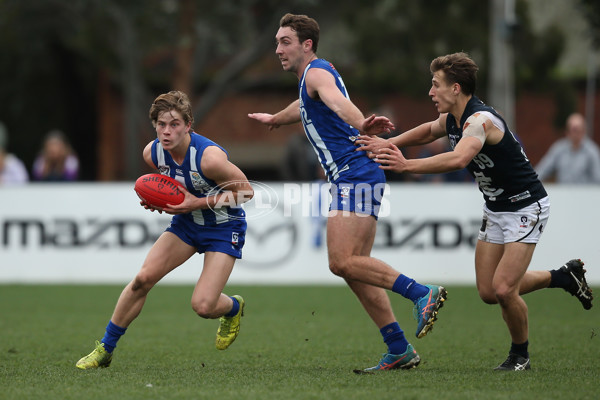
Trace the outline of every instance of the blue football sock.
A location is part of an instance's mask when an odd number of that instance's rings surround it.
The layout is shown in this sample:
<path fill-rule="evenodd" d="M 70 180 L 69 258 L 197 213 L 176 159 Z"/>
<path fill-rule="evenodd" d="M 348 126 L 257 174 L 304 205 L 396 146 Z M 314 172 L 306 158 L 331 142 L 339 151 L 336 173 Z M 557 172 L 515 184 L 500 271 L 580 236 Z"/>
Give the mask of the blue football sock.
<path fill-rule="evenodd" d="M 117 342 L 120 338 L 125 332 L 127 328 L 123 328 L 116 325 L 110 320 L 106 328 L 105 334 L 101 342 L 104 344 L 104 347 L 107 352 L 112 353 L 116 347 Z"/>
<path fill-rule="evenodd" d="M 419 299 L 429 293 L 429 289 L 425 286 L 418 283 L 414 280 L 402 274 L 401 273 L 395 282 L 393 286 L 392 291 L 401 295 L 406 298 L 410 299 L 414 304 Z"/>
<path fill-rule="evenodd" d="M 405 338 L 404 333 L 397 322 L 392 323 L 387 325 L 380 329 L 384 341 L 388 347 L 388 353 L 397 355 L 406 352 L 408 344 L 407 340 Z"/>
<path fill-rule="evenodd" d="M 229 313 L 225 314 L 225 317 L 232 317 L 236 315 L 239 311 L 240 305 L 238 301 L 235 297 L 229 297 L 232 299 L 233 303 L 232 309 L 231 309 Z"/>

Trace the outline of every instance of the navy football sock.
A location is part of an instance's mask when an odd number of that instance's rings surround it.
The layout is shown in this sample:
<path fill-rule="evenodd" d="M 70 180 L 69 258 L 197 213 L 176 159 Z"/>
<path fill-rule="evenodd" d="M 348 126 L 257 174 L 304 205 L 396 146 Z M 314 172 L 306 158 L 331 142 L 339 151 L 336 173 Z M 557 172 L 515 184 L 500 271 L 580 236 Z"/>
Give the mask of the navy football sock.
<path fill-rule="evenodd" d="M 551 281 L 549 287 L 550 288 L 564 288 L 570 285 L 571 279 L 569 275 L 569 274 L 564 272 L 559 269 L 555 270 L 550 270 L 551 277 Z"/>
<path fill-rule="evenodd" d="M 227 317 L 232 317 L 236 315 L 239 311 L 240 305 L 238 301 L 235 297 L 229 297 L 232 299 L 233 303 L 232 309 L 228 313 L 223 316 Z"/>
<path fill-rule="evenodd" d="M 406 298 L 410 299 L 414 304 L 419 299 L 429 293 L 429 289 L 425 286 L 418 283 L 414 280 L 402 274 L 401 273 L 395 282 L 393 286 L 392 291 L 401 295 Z"/>
<path fill-rule="evenodd" d="M 513 343 L 512 342 L 510 352 L 516 354 L 517 354 L 525 358 L 529 358 L 528 347 L 528 340 L 521 344 L 517 344 Z"/>
<path fill-rule="evenodd" d="M 405 352 L 407 348 L 408 344 L 407 340 L 405 338 L 404 333 L 397 322 L 392 323 L 387 325 L 380 329 L 384 341 L 388 347 L 388 353 L 397 355 Z"/>
<path fill-rule="evenodd" d="M 127 328 L 123 328 L 118 326 L 111 321 L 110 320 L 106 328 L 105 334 L 101 342 L 104 344 L 104 347 L 107 352 L 112 353 L 116 347 L 117 342 L 120 338 L 125 332 Z"/>

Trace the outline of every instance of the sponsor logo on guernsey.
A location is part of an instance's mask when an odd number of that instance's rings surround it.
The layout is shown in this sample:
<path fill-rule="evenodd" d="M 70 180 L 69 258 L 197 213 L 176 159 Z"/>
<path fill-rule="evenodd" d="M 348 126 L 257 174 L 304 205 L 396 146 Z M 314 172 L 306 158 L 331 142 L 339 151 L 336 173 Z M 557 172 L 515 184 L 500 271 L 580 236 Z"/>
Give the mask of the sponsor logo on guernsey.
<path fill-rule="evenodd" d="M 526 191 L 510 197 L 509 199 L 511 203 L 514 203 L 528 198 L 532 196 L 528 190 Z"/>

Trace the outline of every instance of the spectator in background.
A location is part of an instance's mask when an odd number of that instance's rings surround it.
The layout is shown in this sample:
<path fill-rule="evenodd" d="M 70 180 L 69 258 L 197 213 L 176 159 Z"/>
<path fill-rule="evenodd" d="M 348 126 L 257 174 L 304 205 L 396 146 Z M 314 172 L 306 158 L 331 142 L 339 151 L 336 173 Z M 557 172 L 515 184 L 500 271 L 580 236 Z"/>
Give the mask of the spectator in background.
<path fill-rule="evenodd" d="M 39 181 L 51 181 L 55 182 L 64 181 L 73 181 L 77 180 L 79 171 L 79 162 L 64 133 L 59 130 L 51 130 L 46 136 L 41 152 L 34 162 L 32 173 L 33 179 Z"/>
<path fill-rule="evenodd" d="M 28 172 L 23 162 L 16 156 L 6 151 L 7 148 L 8 136 L 7 130 L 4 124 L 0 121 L 0 185 L 11 184 L 18 184 L 27 183 L 29 180 Z"/>
<path fill-rule="evenodd" d="M 586 125 L 584 117 L 578 113 L 573 113 L 568 118 L 566 124 L 565 138 L 556 141 L 550 148 L 536 167 L 536 171 L 540 180 L 546 181 L 553 177 L 557 183 L 566 184 L 566 183 L 581 184 L 600 183 L 600 151 L 598 147 L 591 139 L 586 136 Z"/>

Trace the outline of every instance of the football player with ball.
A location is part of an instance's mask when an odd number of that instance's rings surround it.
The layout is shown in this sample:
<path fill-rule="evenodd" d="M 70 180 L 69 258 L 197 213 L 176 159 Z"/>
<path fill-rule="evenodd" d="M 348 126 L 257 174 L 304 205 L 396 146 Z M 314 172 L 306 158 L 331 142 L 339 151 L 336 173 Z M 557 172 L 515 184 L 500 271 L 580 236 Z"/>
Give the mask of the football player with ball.
<path fill-rule="evenodd" d="M 172 203 L 157 205 L 142 198 L 141 205 L 147 209 L 173 215 L 172 221 L 151 248 L 140 270 L 134 278 L 124 289 L 119 298 L 102 340 L 97 342 L 93 351 L 75 364 L 78 369 L 90 369 L 109 366 L 118 340 L 141 311 L 149 291 L 165 276 L 197 253 L 205 254 L 203 269 L 192 295 L 192 308 L 203 319 L 221 319 L 216 338 L 216 349 L 223 350 L 228 348 L 238 335 L 245 302 L 240 295 L 229 296 L 222 293 L 237 259 L 241 258 L 246 229 L 245 212 L 239 205 L 253 197 L 253 189 L 242 171 L 228 160 L 227 154 L 223 148 L 192 130 L 193 122 L 192 106 L 186 94 L 179 91 L 172 91 L 156 97 L 150 109 L 150 118 L 158 136 L 143 149 L 143 157 L 147 164 L 165 176 L 167 185 L 172 187 L 174 197 L 178 199 Z M 161 179 L 148 179 L 144 189 L 158 188 Z M 143 188 L 136 182 L 136 192 L 141 193 Z M 174 186 L 172 179 L 182 184 Z M 162 193 L 162 197 L 168 199 L 170 195 Z"/>

